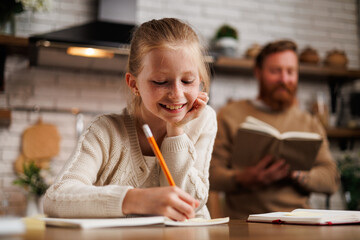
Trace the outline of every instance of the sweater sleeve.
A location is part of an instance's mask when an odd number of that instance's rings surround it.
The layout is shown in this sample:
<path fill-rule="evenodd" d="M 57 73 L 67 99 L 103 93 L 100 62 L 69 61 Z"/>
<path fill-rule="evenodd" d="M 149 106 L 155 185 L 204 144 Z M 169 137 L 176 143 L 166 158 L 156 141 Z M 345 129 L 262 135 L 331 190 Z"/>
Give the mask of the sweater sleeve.
<path fill-rule="evenodd" d="M 217 120 L 218 124 L 218 129 L 214 145 L 210 169 L 210 190 L 230 192 L 231 191 L 236 191 L 238 186 L 234 180 L 235 171 L 231 166 L 230 160 L 232 151 L 232 141 L 231 124 L 228 120 L 228 113 L 224 110 L 220 110 L 218 114 Z"/>
<path fill-rule="evenodd" d="M 319 132 L 323 139 L 323 142 L 321 146 L 316 159 L 313 168 L 309 172 L 309 180 L 305 187 L 308 191 L 312 192 L 316 192 L 330 194 L 334 193 L 338 189 L 340 181 L 340 176 L 336 165 L 331 155 L 327 138 L 326 134 L 323 128 L 319 122 L 315 118 L 313 121 L 313 126 L 314 132 Z"/>
<path fill-rule="evenodd" d="M 209 185 L 209 168 L 214 141 L 217 129 L 216 116 L 215 112 L 208 106 L 200 119 L 195 119 L 191 124 L 189 131 L 179 136 L 165 138 L 161 146 L 161 150 L 171 173 L 177 186 L 184 190 L 198 200 L 199 200 L 200 204 L 197 210 L 197 216 L 208 218 L 210 217 L 206 207 L 208 197 Z M 166 178 L 161 171 L 160 178 L 160 185 L 168 185 Z"/>
<path fill-rule="evenodd" d="M 114 156 L 110 156 L 109 148 L 114 145 L 110 134 L 114 132 L 107 122 L 94 121 L 84 133 L 80 139 L 73 155 L 63 168 L 57 178 L 56 182 L 47 190 L 44 200 L 44 210 L 47 215 L 54 217 L 116 217 L 123 216 L 122 209 L 122 203 L 127 191 L 132 187 L 128 186 L 109 185 L 103 186 L 96 186 L 96 182 L 104 163 Z"/>

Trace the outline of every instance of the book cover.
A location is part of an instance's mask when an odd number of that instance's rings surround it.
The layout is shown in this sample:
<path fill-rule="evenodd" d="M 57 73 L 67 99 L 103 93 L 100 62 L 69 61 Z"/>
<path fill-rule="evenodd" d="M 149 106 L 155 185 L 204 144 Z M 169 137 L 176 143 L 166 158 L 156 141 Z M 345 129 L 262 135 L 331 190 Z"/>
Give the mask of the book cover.
<path fill-rule="evenodd" d="M 206 226 L 226 223 L 229 222 L 229 217 L 212 219 L 195 218 L 180 222 L 181 221 L 174 221 L 168 218 L 161 216 L 150 216 L 148 217 L 141 217 L 119 218 L 85 218 L 81 219 L 69 218 L 43 218 L 47 226 L 51 226 L 73 228 L 78 228 L 87 229 L 98 228 L 121 227 L 126 227 L 143 226 L 154 225 L 177 226 Z"/>
<path fill-rule="evenodd" d="M 275 212 L 260 214 L 250 214 L 247 220 L 249 222 L 258 222 L 280 224 L 285 224 L 320 225 L 329 225 L 352 224 L 360 224 L 360 211 L 340 210 L 331 210 L 309 209 L 296 209 L 290 212 Z"/>
<path fill-rule="evenodd" d="M 290 166 L 291 170 L 307 170 L 311 169 L 321 145 L 322 139 L 320 135 L 316 133 L 304 132 L 294 132 L 296 131 L 281 133 L 270 125 L 250 116 L 240 125 L 234 140 L 233 161 L 238 167 L 243 167 L 256 165 L 258 161 L 267 155 L 270 154 L 278 159 L 282 158 L 286 160 Z"/>
<path fill-rule="evenodd" d="M 78 228 L 87 229 L 98 228 L 121 227 L 144 226 L 149 225 L 164 224 L 164 217 L 160 216 L 152 216 L 150 217 L 145 217 L 123 218 L 43 218 L 47 226 L 65 227 L 72 228 Z"/>

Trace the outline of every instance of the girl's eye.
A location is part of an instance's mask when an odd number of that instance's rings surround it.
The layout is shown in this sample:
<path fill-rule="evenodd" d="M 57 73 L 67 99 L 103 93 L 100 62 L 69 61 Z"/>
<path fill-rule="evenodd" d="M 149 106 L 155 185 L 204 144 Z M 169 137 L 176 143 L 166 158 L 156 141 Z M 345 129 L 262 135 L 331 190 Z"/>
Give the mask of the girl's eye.
<path fill-rule="evenodd" d="M 152 81 L 154 84 L 159 85 L 163 85 L 167 82 L 165 81 Z"/>
<path fill-rule="evenodd" d="M 194 82 L 194 80 L 183 80 L 181 81 L 185 84 L 190 84 Z"/>

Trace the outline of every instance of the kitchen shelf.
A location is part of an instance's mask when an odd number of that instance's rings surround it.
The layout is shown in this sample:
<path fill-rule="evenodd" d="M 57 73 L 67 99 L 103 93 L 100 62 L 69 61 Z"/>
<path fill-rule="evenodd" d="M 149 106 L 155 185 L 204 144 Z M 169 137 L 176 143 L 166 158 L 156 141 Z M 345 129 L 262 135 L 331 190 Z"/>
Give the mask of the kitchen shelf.
<path fill-rule="evenodd" d="M 338 95 L 340 94 L 340 89 L 345 83 L 353 81 L 360 78 L 360 69 L 352 69 L 331 67 L 320 65 L 314 65 L 310 64 L 300 63 L 299 68 L 299 75 L 301 81 L 321 81 L 326 82 L 329 87 L 330 94 L 331 108 L 334 113 L 336 112 Z M 237 58 L 222 56 L 218 56 L 212 65 L 212 68 L 214 75 L 219 74 L 224 74 L 244 76 L 254 76 L 254 60 L 250 59 L 242 58 Z"/>
<path fill-rule="evenodd" d="M 299 74 L 304 75 L 308 77 L 315 77 L 319 79 L 327 78 L 329 80 L 337 79 L 348 80 L 352 80 L 360 78 L 360 69 L 355 69 L 337 68 L 318 65 L 313 65 L 301 63 L 299 67 Z M 250 59 L 240 58 L 235 58 L 220 56 L 215 61 L 213 65 L 215 73 L 239 74 L 248 75 L 253 74 L 254 61 Z"/>
<path fill-rule="evenodd" d="M 8 35 L 0 35 L 0 45 L 6 47 L 8 52 L 6 53 L 11 54 L 16 53 L 27 54 L 28 44 L 28 38 L 12 36 Z"/>
<path fill-rule="evenodd" d="M 347 138 L 360 138 L 360 129 L 341 128 L 326 128 L 326 131 L 328 138 L 336 139 Z"/>
<path fill-rule="evenodd" d="M 23 46 L 27 46 L 28 44 L 28 38 L 22 37 L 13 36 L 9 35 L 4 35 L 0 34 L 0 44 L 10 45 Z"/>

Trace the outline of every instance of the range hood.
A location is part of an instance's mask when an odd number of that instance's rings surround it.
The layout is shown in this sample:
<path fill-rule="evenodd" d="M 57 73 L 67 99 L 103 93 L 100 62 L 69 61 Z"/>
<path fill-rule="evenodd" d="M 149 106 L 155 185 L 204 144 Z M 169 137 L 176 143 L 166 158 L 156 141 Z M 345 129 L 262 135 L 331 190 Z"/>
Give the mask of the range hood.
<path fill-rule="evenodd" d="M 30 65 L 35 66 L 61 67 L 94 70 L 117 71 L 124 71 L 126 66 L 129 49 L 129 45 L 131 37 L 131 32 L 135 25 L 98 21 L 93 22 L 53 32 L 33 36 L 29 37 L 30 55 Z M 75 48 L 89 52 L 94 52 L 96 49 L 102 51 L 105 55 L 98 57 L 90 55 L 88 57 L 71 54 L 69 50 Z"/>
<path fill-rule="evenodd" d="M 99 20 L 84 24 L 52 32 L 30 36 L 29 38 L 30 54 L 30 65 L 35 66 L 56 67 L 119 72 L 124 72 L 126 67 L 128 56 L 132 30 L 136 26 L 131 22 L 135 22 L 136 1 L 128 0 L 99 0 L 98 18 Z M 125 19 L 119 19 L 120 16 Z"/>

